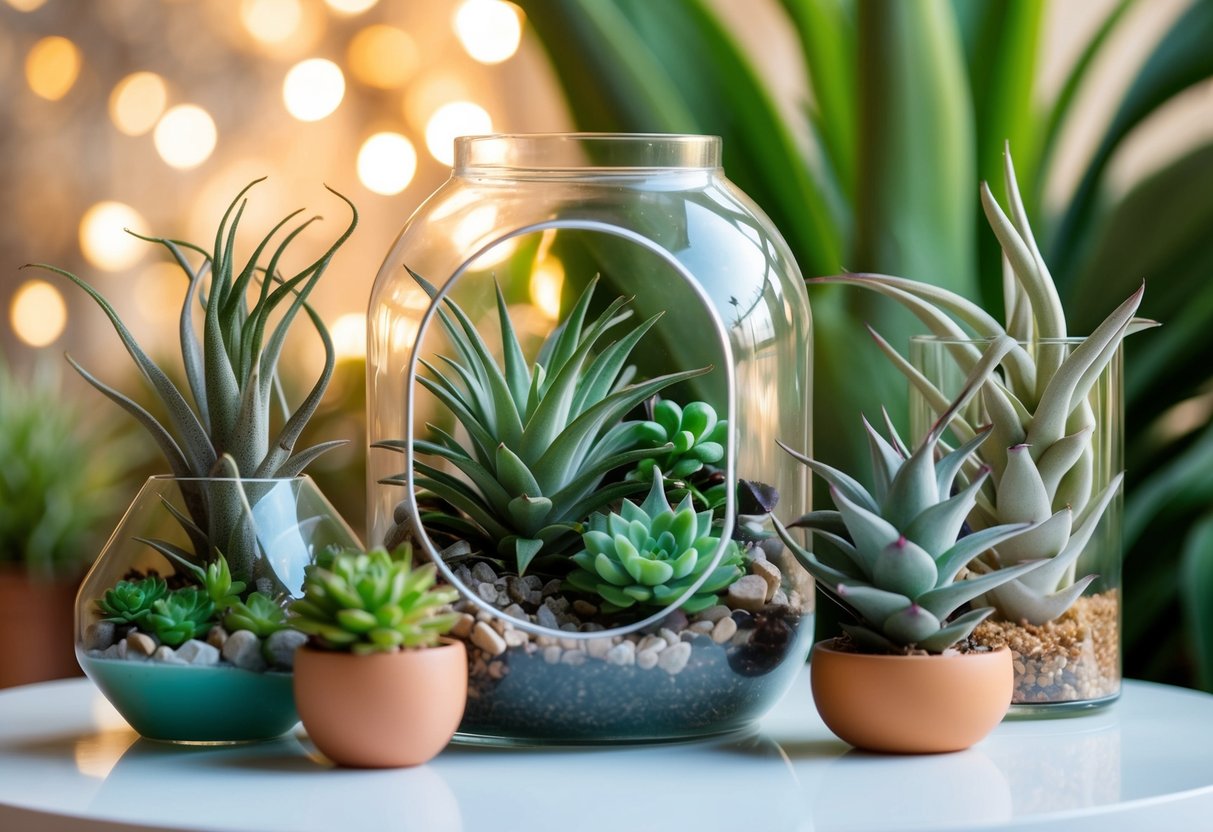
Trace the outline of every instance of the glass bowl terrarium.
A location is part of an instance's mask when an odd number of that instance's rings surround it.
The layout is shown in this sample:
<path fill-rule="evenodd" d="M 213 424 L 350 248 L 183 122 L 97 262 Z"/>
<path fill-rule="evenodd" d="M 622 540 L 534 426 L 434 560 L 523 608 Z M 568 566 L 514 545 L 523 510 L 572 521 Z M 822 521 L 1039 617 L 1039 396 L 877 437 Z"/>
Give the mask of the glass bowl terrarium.
<path fill-rule="evenodd" d="M 455 175 L 411 217 L 379 272 L 370 305 L 368 373 L 372 541 L 392 546 L 411 539 L 463 593 L 457 636 L 469 645 L 469 703 L 459 736 L 469 740 L 540 743 L 661 740 L 724 732 L 745 726 L 766 711 L 791 684 L 812 643 L 812 581 L 774 536 L 769 517 L 808 504 L 808 479 L 775 439 L 809 445 L 810 313 L 801 278 L 782 239 L 759 210 L 723 177 L 716 137 L 592 135 L 473 136 L 457 140 Z"/>
<path fill-rule="evenodd" d="M 269 739 L 285 733 L 298 722 L 292 689 L 293 654 L 307 637 L 287 625 L 285 606 L 301 593 L 305 568 L 324 549 L 358 547 L 358 540 L 307 476 L 277 479 L 187 478 L 160 476 L 147 480 L 81 585 L 76 606 L 76 655 L 81 667 L 127 721 L 145 738 L 182 743 L 213 744 Z"/>

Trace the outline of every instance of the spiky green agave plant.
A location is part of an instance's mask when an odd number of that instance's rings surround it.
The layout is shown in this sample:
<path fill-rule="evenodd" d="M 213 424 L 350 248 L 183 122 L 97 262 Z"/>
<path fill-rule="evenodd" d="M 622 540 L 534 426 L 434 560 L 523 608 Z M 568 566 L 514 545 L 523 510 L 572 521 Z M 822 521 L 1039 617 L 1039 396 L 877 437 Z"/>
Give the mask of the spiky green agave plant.
<path fill-rule="evenodd" d="M 669 386 L 710 371 L 710 367 L 677 372 L 630 384 L 635 371 L 625 365 L 633 348 L 658 320 L 660 313 L 636 325 L 593 355 L 606 334 L 631 316 L 626 297 L 615 298 L 599 316 L 586 322 L 597 278 L 589 283 L 566 319 L 544 342 L 533 365 L 527 365 L 499 287 L 496 297 L 504 360 L 501 368 L 466 313 L 448 298 L 438 315 L 458 358 L 439 356 L 453 376 L 423 360 L 430 377 L 419 376 L 417 381 L 445 405 L 468 433 L 469 447 L 436 425 L 427 425 L 435 440 L 416 440 L 414 446 L 420 453 L 446 461 L 466 477 L 465 481 L 431 464 L 416 461 L 416 484 L 448 502 L 462 514 L 431 512 L 420 519 L 428 528 L 444 530 L 506 558 L 523 574 L 537 556 L 577 544 L 580 521 L 608 503 L 644 489 L 643 483 L 624 481 L 600 487 L 606 474 L 654 455 L 652 446 L 640 447 L 645 423 L 623 419 L 630 409 Z M 389 440 L 374 446 L 403 451 L 407 440 Z M 411 270 L 412 277 L 433 297 L 435 288 Z M 404 485 L 404 473 L 383 482 Z M 671 451 L 669 442 L 658 451 Z"/>
<path fill-rule="evenodd" d="M 349 207 L 353 216 L 347 228 L 322 256 L 291 277 L 282 276 L 279 264 L 290 245 L 317 217 L 306 220 L 287 233 L 264 261 L 273 237 L 304 209 L 286 216 L 262 239 L 244 265 L 238 268 L 233 243 L 247 202 L 245 195 L 261 178 L 243 188 L 225 211 L 216 233 L 213 252 L 181 240 L 133 235 L 165 247 L 188 281 L 179 318 L 181 350 L 189 398 L 138 344 L 113 307 L 92 285 L 68 271 L 50 265 L 33 265 L 67 278 L 87 293 L 103 309 L 137 368 L 161 402 L 169 418 L 164 425 L 140 405 L 95 377 L 68 355 L 67 359 L 85 380 L 133 416 L 152 436 L 181 485 L 189 516 L 166 504 L 190 537 L 194 553 L 163 541 L 146 541 L 171 558 L 196 565 L 214 560 L 218 553 L 225 554 L 238 578 L 251 582 L 257 543 L 248 506 L 258 486 L 239 482 L 246 478 L 288 478 L 298 475 L 316 457 L 343 442 L 328 442 L 295 452 L 295 444 L 321 400 L 334 368 L 334 347 L 321 317 L 306 301 L 336 253 L 357 225 L 357 211 L 347 198 L 329 189 Z M 317 382 L 293 413 L 284 400 L 277 368 L 288 332 L 300 311 L 308 317 L 325 349 L 325 363 Z M 231 478 L 204 487 L 190 478 Z M 202 308 L 201 334 L 195 322 L 195 303 Z M 200 255 L 198 266 L 190 264 L 189 253 Z"/>
<path fill-rule="evenodd" d="M 1093 432 L 1096 423 L 1088 395 L 1128 334 L 1157 324 L 1134 317 L 1142 298 L 1144 286 L 1121 304 L 1081 344 L 1068 343 L 1065 315 L 1056 289 L 1028 224 L 1008 147 L 1004 169 L 1010 216 L 1000 207 L 984 182 L 981 189 L 982 206 L 1004 252 L 1005 326 L 970 301 L 943 289 L 903 278 L 863 274 L 819 278 L 809 282 L 843 283 L 872 289 L 901 303 L 924 323 L 935 336 L 960 342 L 1009 336 L 1017 342 L 1003 358 L 999 371 L 984 382 L 980 394 L 952 422 L 953 431 L 963 442 L 977 436 L 978 426 L 991 424 L 991 440 L 977 451 L 978 460 L 992 470 L 987 484 L 978 495 L 969 522 L 976 529 L 1011 522 L 1033 522 L 1037 527 L 1000 547 L 988 565 L 1008 565 L 1047 557 L 1051 564 L 994 590 L 989 597 L 1003 619 L 1039 624 L 1052 620 L 1066 611 L 1097 576 L 1076 577 L 1076 563 L 1122 483 L 1122 472 L 1095 494 Z M 947 396 L 873 330 L 879 346 L 937 414 L 948 408 Z M 961 368 L 967 370 L 979 360 L 980 348 L 973 343 L 954 343 L 948 350 Z M 971 460 L 962 479 L 975 477 L 980 463 Z"/>
<path fill-rule="evenodd" d="M 996 338 L 972 370 L 960 395 L 944 412 L 912 453 L 908 449 L 890 423 L 887 441 L 864 419 L 871 451 L 875 486 L 870 492 L 850 475 L 779 445 L 827 481 L 836 511 L 810 512 L 791 525 L 815 529 L 814 534 L 832 543 L 845 557 L 829 564 L 805 549 L 776 518 L 776 530 L 790 550 L 823 587 L 856 615 L 860 623 L 841 625 L 857 644 L 868 650 L 896 652 L 913 647 L 937 654 L 967 637 L 979 623 L 995 611 L 992 607 L 980 607 L 950 618 L 963 605 L 1015 579 L 1024 579 L 1046 562 L 1021 563 L 962 579 L 962 573 L 983 551 L 1008 545 L 1031 530 L 1031 523 L 1000 524 L 960 537 L 989 469 L 984 468 L 953 496 L 953 485 L 965 461 L 990 436 L 987 429 L 935 460 L 940 438 L 956 412 L 971 400 L 981 383 L 1013 345 L 1011 338 Z"/>

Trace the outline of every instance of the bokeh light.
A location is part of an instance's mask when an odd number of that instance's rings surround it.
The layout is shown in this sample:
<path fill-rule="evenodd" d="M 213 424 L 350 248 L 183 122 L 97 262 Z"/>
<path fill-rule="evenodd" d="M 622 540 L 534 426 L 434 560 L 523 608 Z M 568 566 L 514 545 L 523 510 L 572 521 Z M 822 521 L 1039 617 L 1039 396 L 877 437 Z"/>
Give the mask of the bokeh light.
<path fill-rule="evenodd" d="M 87 260 L 96 267 L 111 271 L 119 271 L 129 268 L 139 261 L 149 246 L 144 242 L 127 233 L 125 229 L 147 235 L 147 227 L 143 218 L 134 208 L 120 202 L 106 201 L 95 204 L 86 211 L 80 223 L 79 232 L 80 247 Z"/>
<path fill-rule="evenodd" d="M 417 46 L 408 33 L 396 27 L 376 23 L 358 32 L 350 42 L 347 55 L 350 72 L 358 80 L 370 86 L 383 89 L 393 89 L 401 87 L 410 79 L 416 70 L 419 58 Z"/>
<path fill-rule="evenodd" d="M 30 12 L 36 10 L 45 4 L 46 0 L 6 0 L 7 4 L 18 11 L 23 12 Z"/>
<path fill-rule="evenodd" d="M 373 135 L 364 142 L 358 154 L 357 161 L 358 176 L 363 185 L 373 192 L 384 195 L 393 195 L 401 192 L 410 184 L 416 171 L 417 159 L 416 152 L 411 142 L 404 136 L 398 133 L 384 132 Z"/>
<path fill-rule="evenodd" d="M 517 52 L 521 38 L 521 23 L 518 9 L 511 3 L 500 0 L 465 0 L 456 11 L 453 22 L 456 35 L 466 51 L 475 60 L 484 64 L 497 64 L 509 59 Z"/>
<path fill-rule="evenodd" d="M 135 307 L 142 316 L 150 321 L 161 321 L 166 314 L 165 310 L 179 309 L 187 286 L 187 281 L 180 267 L 168 260 L 157 260 L 140 269 L 131 289 Z"/>
<path fill-rule="evenodd" d="M 409 84 L 403 100 L 403 112 L 408 123 L 417 133 L 423 133 L 427 123 L 436 110 L 446 103 L 453 101 L 466 100 L 472 97 L 472 92 L 466 82 L 457 75 L 449 72 L 430 71 Z"/>
<path fill-rule="evenodd" d="M 163 113 L 167 102 L 167 88 L 163 79 L 157 74 L 150 72 L 137 72 L 127 76 L 114 87 L 109 100 L 109 110 L 111 118 L 118 130 L 127 135 L 134 136 L 145 134 L 153 128 Z"/>
<path fill-rule="evenodd" d="M 558 320 L 560 316 L 562 291 L 565 277 L 565 270 L 561 261 L 551 256 L 539 262 L 532 273 L 529 285 L 529 291 L 532 301 L 545 317 L 552 321 Z"/>
<path fill-rule="evenodd" d="M 183 104 L 169 109 L 158 122 L 153 137 L 157 151 L 167 164 L 178 169 L 191 169 L 203 163 L 213 153 L 217 140 L 217 131 L 214 121 L 206 111 L 197 105 Z"/>
<path fill-rule="evenodd" d="M 321 120 L 334 112 L 342 101 L 345 91 L 345 80 L 340 68 L 332 61 L 317 58 L 303 61 L 297 64 L 288 72 L 283 85 L 283 99 L 288 112 L 298 120 L 307 122 Z"/>
<path fill-rule="evenodd" d="M 449 166 L 454 164 L 454 139 L 459 136 L 492 133 L 492 120 L 487 112 L 477 104 L 466 101 L 456 101 L 441 106 L 429 119 L 425 127 L 426 146 L 432 156 L 441 163 Z"/>
<path fill-rule="evenodd" d="M 338 360 L 365 358 L 367 346 L 367 323 L 365 313 L 348 313 L 342 315 L 335 321 L 330 330 L 336 356 Z"/>
<path fill-rule="evenodd" d="M 240 18 L 246 29 L 253 38 L 262 43 L 269 44 L 280 44 L 290 39 L 298 30 L 303 20 L 303 10 L 299 0 L 242 0 L 240 7 Z"/>
<path fill-rule="evenodd" d="M 61 99 L 74 85 L 79 74 L 81 63 L 81 55 L 74 43 L 66 38 L 58 36 L 49 36 L 40 40 L 32 46 L 26 58 L 25 67 L 27 81 L 32 91 L 42 98 L 53 101 Z"/>
<path fill-rule="evenodd" d="M 35 279 L 26 282 L 19 287 L 12 301 L 10 312 L 10 320 L 15 334 L 25 343 L 34 347 L 45 347 L 57 340 L 64 330 L 67 319 L 67 309 L 62 295 L 56 287 L 42 280 Z"/>
<path fill-rule="evenodd" d="M 359 14 L 368 10 L 377 4 L 378 0 L 325 0 L 326 5 L 332 10 L 343 14 L 352 15 Z"/>

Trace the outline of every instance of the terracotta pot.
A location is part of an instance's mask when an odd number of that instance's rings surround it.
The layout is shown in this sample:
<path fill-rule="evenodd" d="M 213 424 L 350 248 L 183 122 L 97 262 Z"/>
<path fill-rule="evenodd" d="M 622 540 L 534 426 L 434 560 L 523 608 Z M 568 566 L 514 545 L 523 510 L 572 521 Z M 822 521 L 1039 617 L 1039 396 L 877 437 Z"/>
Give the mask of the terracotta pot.
<path fill-rule="evenodd" d="M 0 632 L 7 635 L 0 643 L 0 688 L 80 675 L 74 652 L 73 616 L 78 580 L 37 581 L 30 578 L 25 569 L 0 568 Z"/>
<path fill-rule="evenodd" d="M 452 738 L 464 713 L 467 691 L 467 656 L 462 642 L 448 640 L 438 647 L 362 656 L 302 647 L 295 655 L 294 688 L 297 707 L 307 733 L 320 751 L 339 765 L 369 768 L 410 766 L 424 763 L 441 751 Z"/>
<path fill-rule="evenodd" d="M 852 745 L 865 750 L 898 753 L 935 753 L 963 750 L 982 739 L 1006 716 L 1014 689 L 1011 653 L 1005 647 L 991 652 L 927 656 L 872 655 L 835 650 L 832 640 L 818 643 L 813 649 L 810 668 L 813 697 L 822 719 L 835 734 Z"/>

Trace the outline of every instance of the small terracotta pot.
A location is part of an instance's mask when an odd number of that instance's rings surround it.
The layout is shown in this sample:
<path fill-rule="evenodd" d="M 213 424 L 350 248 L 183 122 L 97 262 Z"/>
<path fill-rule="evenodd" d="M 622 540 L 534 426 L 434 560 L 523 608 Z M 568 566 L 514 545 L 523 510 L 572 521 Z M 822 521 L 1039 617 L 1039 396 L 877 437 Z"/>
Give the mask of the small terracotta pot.
<path fill-rule="evenodd" d="M 0 564 L 0 632 L 9 636 L 0 643 L 0 688 L 39 682 L 79 675 L 74 649 L 73 613 L 79 581 L 67 579 L 43 582 L 32 579 L 23 569 Z"/>
<path fill-rule="evenodd" d="M 831 640 L 816 643 L 811 656 L 810 673 L 814 701 L 824 722 L 839 738 L 863 750 L 897 753 L 936 753 L 962 750 L 983 739 L 1008 712 L 1013 691 L 1013 669 L 1010 651 L 1006 647 L 990 652 L 924 656 L 873 655 L 835 650 Z"/>
<path fill-rule="evenodd" d="M 467 693 L 467 657 L 463 643 L 445 640 L 441 646 L 364 656 L 302 647 L 295 655 L 294 691 L 297 708 L 307 733 L 322 753 L 342 766 L 380 768 L 420 765 L 434 757 L 448 744 L 463 716 Z"/>

